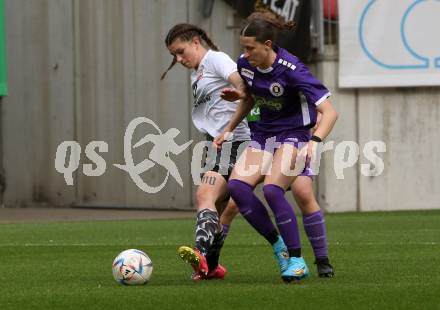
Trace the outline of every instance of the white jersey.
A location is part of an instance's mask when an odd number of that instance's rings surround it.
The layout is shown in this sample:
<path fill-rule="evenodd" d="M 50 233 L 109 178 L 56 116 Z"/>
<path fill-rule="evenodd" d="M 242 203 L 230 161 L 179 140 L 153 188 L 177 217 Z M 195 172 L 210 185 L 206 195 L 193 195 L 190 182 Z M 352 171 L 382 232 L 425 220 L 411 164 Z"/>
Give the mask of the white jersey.
<path fill-rule="evenodd" d="M 238 102 L 231 102 L 224 100 L 220 97 L 221 92 L 224 88 L 231 87 L 228 81 L 229 76 L 238 70 L 236 64 L 226 53 L 216 51 L 208 50 L 199 65 L 198 69 L 191 72 L 191 82 L 193 93 L 193 102 L 192 119 L 195 126 L 202 133 L 208 134 L 212 137 L 215 137 L 222 133 L 224 129 L 228 124 L 236 110 Z M 236 128 L 233 132 L 233 136 L 232 141 L 241 141 L 250 140 L 250 131 L 245 118 Z"/>

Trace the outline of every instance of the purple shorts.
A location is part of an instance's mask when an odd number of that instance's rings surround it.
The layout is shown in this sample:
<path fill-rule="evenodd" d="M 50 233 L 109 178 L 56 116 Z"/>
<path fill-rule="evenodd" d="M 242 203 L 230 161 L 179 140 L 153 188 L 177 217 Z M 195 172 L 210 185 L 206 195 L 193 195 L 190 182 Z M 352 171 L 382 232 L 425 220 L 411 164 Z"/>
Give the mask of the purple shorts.
<path fill-rule="evenodd" d="M 276 134 L 272 133 L 251 132 L 251 141 L 249 145 L 251 148 L 267 151 L 272 153 L 276 152 L 274 151 L 283 144 L 288 144 L 292 145 L 296 148 L 300 148 L 310 141 L 311 133 L 310 129 L 302 129 L 298 130 L 284 131 Z M 309 164 L 307 164 L 302 173 L 297 176 L 308 176 L 312 178 L 313 174 Z"/>

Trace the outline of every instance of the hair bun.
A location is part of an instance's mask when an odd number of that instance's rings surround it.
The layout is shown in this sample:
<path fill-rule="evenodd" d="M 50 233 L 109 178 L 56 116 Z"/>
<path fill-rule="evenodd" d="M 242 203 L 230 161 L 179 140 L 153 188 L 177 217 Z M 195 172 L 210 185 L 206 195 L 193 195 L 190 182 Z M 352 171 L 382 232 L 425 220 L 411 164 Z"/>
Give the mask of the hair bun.
<path fill-rule="evenodd" d="M 296 26 L 296 23 L 294 21 L 290 21 L 284 24 L 284 29 L 289 30 L 294 30 Z"/>
<path fill-rule="evenodd" d="M 286 22 L 284 18 L 281 16 L 270 10 L 266 8 L 258 8 L 245 20 L 249 23 L 250 23 L 257 20 L 263 20 L 269 23 L 279 30 L 294 30 L 296 25 L 294 21 L 290 21 Z"/>

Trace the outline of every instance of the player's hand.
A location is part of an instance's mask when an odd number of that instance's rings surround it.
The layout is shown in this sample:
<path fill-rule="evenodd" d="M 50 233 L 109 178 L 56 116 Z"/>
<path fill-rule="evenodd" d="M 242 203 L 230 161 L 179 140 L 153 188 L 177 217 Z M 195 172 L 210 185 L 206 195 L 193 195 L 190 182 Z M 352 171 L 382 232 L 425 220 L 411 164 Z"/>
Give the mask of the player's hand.
<path fill-rule="evenodd" d="M 241 99 L 244 97 L 243 93 L 238 90 L 234 88 L 226 88 L 222 90 L 221 94 L 221 98 L 227 101 L 233 102 Z"/>
<path fill-rule="evenodd" d="M 224 132 L 214 138 L 213 143 L 214 147 L 218 149 L 221 149 L 222 145 L 225 141 L 228 141 L 232 139 L 232 133 L 230 132 Z"/>

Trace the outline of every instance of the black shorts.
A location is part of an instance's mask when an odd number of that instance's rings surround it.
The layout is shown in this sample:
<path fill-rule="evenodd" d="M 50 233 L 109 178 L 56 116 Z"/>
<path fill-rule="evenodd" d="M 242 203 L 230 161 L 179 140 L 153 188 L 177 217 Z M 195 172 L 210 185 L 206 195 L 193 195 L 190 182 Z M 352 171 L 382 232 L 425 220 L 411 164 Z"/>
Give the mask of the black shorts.
<path fill-rule="evenodd" d="M 249 141 L 237 141 L 233 142 L 226 142 L 222 144 L 222 149 L 213 150 L 214 154 L 208 154 L 206 161 L 206 165 L 213 166 L 213 167 L 207 171 L 213 171 L 221 174 L 227 182 L 236 163 L 236 162 L 241 154 L 241 152 L 245 150 L 249 143 Z M 215 155 L 215 159 L 213 158 Z"/>

